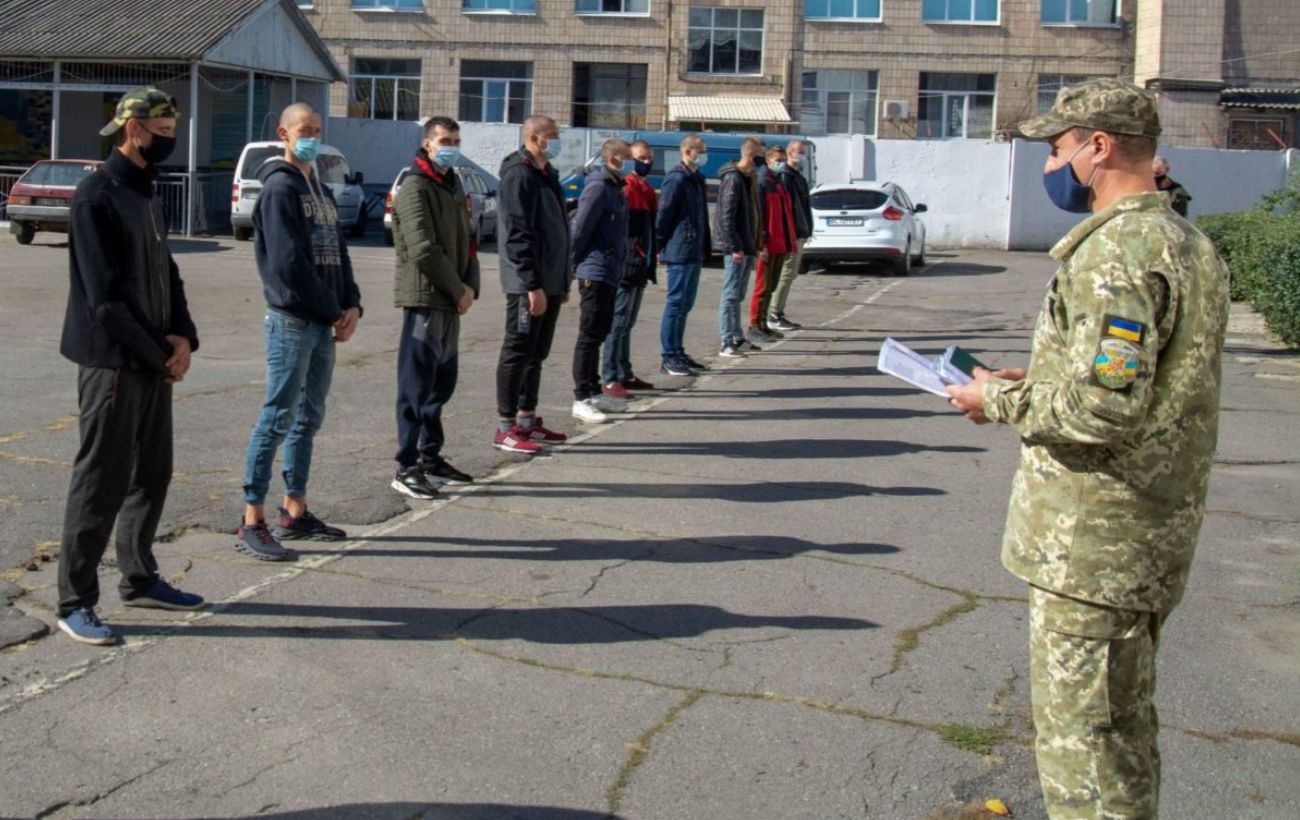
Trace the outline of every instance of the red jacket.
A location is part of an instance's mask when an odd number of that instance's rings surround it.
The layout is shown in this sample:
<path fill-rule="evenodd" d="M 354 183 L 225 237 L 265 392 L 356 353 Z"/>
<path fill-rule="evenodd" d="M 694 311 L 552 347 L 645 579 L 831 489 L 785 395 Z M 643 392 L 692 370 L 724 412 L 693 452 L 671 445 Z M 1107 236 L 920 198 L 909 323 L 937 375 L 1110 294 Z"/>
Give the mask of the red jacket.
<path fill-rule="evenodd" d="M 797 242 L 792 197 L 777 175 L 770 172 L 763 174 L 760 186 L 760 195 L 763 207 L 766 241 L 764 250 L 773 255 L 786 254 L 796 252 Z"/>

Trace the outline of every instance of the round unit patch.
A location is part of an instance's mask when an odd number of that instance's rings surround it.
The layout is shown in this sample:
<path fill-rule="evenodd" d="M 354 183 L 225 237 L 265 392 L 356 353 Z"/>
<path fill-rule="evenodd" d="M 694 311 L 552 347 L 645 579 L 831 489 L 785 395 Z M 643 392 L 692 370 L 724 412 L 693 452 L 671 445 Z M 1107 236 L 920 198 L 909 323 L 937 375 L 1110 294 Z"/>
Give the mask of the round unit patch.
<path fill-rule="evenodd" d="M 1122 389 L 1133 383 L 1137 377 L 1141 348 L 1132 342 L 1116 338 L 1105 338 L 1100 342 L 1094 364 L 1094 372 L 1100 385 L 1109 389 Z"/>

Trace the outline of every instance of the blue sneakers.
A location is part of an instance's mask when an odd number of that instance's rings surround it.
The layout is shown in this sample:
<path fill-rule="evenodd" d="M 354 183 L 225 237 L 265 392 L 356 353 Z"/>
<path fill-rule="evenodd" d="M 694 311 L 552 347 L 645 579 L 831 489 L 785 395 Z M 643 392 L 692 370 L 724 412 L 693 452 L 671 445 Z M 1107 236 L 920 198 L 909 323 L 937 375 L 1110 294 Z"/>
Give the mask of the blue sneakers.
<path fill-rule="evenodd" d="M 152 608 L 171 610 L 195 610 L 204 606 L 204 600 L 201 596 L 184 592 L 173 587 L 161 579 L 157 579 L 149 588 L 129 599 L 123 599 L 123 605 L 129 607 Z"/>
<path fill-rule="evenodd" d="M 99 619 L 94 610 L 88 607 L 83 607 L 57 620 L 58 628 L 75 641 L 86 644 L 104 646 L 116 644 L 117 640 L 115 633 Z"/>

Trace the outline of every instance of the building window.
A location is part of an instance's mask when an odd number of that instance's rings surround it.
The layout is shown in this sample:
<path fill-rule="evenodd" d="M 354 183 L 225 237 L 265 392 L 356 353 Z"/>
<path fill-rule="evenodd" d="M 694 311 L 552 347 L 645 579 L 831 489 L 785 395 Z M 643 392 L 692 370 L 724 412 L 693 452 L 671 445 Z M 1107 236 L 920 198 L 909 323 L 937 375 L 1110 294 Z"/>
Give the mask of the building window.
<path fill-rule="evenodd" d="M 935 23 L 998 23 L 998 0 L 923 0 L 922 9 L 923 22 Z"/>
<path fill-rule="evenodd" d="M 1057 24 L 1107 26 L 1117 24 L 1117 0 L 1042 0 L 1041 13 L 1041 20 L 1045 25 Z"/>
<path fill-rule="evenodd" d="M 510 14 L 533 15 L 537 14 L 537 5 L 536 0 L 462 0 L 462 10 L 467 13 Z"/>
<path fill-rule="evenodd" d="M 762 10 L 702 7 L 690 7 L 689 12 L 689 72 L 734 75 L 758 75 L 762 69 L 763 21 L 764 14 Z"/>
<path fill-rule="evenodd" d="M 1048 112 L 1052 107 L 1059 91 L 1064 87 L 1084 82 L 1093 77 L 1084 75 L 1041 74 L 1037 78 L 1037 113 L 1041 115 Z"/>
<path fill-rule="evenodd" d="M 876 128 L 878 72 L 873 70 L 823 70 L 803 73 L 800 122 L 803 129 L 812 133 L 875 135 Z"/>
<path fill-rule="evenodd" d="M 573 105 L 572 122 L 575 127 L 590 127 L 636 129 L 645 128 L 646 92 L 648 66 L 643 64 L 595 63 L 575 63 L 573 78 Z"/>
<path fill-rule="evenodd" d="M 1228 130 L 1227 149 L 1277 150 L 1288 145 L 1285 120 L 1278 118 L 1232 118 L 1229 123 Z"/>
<path fill-rule="evenodd" d="M 423 11 L 423 0 L 351 0 L 351 9 L 359 11 L 375 10 L 384 11 Z M 299 5 L 305 4 L 300 0 Z M 306 5 L 312 5 L 308 1 Z"/>
<path fill-rule="evenodd" d="M 348 117 L 393 120 L 416 120 L 419 116 L 421 62 L 417 59 L 356 58 L 353 62 L 349 83 L 349 96 Z"/>
<path fill-rule="evenodd" d="M 533 77 L 533 66 L 531 62 L 462 60 L 461 66 L 459 116 L 461 120 L 475 122 L 522 123 L 531 112 Z"/>
<path fill-rule="evenodd" d="M 575 0 L 575 12 L 579 15 L 638 15 L 643 16 L 649 14 L 649 0 Z"/>
<path fill-rule="evenodd" d="M 868 20 L 877 21 L 881 19 L 881 0 L 805 0 L 805 18 L 809 20 Z"/>
<path fill-rule="evenodd" d="M 917 127 L 917 137 L 922 138 L 992 138 L 996 78 L 995 74 L 970 74 L 921 72 Z"/>

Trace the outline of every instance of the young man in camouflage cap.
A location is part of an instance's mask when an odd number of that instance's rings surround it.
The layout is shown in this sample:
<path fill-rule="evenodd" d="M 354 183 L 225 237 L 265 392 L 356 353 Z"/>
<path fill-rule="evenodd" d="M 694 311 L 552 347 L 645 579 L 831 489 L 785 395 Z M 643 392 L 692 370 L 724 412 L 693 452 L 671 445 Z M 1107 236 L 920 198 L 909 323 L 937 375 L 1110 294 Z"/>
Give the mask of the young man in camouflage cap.
<path fill-rule="evenodd" d="M 1002 555 L 1004 566 L 1030 584 L 1030 665 L 1038 774 L 1051 818 L 1156 817 L 1160 772 L 1154 697 L 1156 651 L 1162 624 L 1183 593 L 1203 514 L 1208 478 L 1217 437 L 1221 355 L 1228 309 L 1227 270 L 1206 237 L 1170 209 L 1167 197 L 1156 190 L 1150 167 L 1160 129 L 1154 96 L 1127 82 L 1106 78 L 1064 88 L 1049 113 L 1019 126 L 1026 137 L 1046 139 L 1053 148 L 1045 167 L 1045 186 L 1053 202 L 1065 210 L 1092 213 L 1050 251 L 1061 265 L 1050 284 L 1036 325 L 1029 370 L 978 371 L 973 385 L 950 389 L 952 404 L 977 423 L 1000 422 L 1017 428 L 1023 443 L 1020 468 L 1013 482 Z"/>
<path fill-rule="evenodd" d="M 118 103 L 114 119 L 99 132 L 118 141 L 101 168 L 81 182 L 73 195 L 69 227 L 70 287 L 61 344 L 61 354 L 77 364 L 80 443 L 70 482 L 59 562 L 59 628 L 79 643 L 113 645 L 117 637 L 94 613 L 99 598 L 98 567 L 116 523 L 116 557 L 122 576 L 118 592 L 126 606 L 189 610 L 203 606 L 203 598 L 171 587 L 160 575 L 152 546 L 172 474 L 172 385 L 185 377 L 198 342 L 178 270 L 167 246 L 166 219 L 154 187 L 158 167 L 175 148 L 176 100 L 157 88 L 140 87 L 127 92 Z"/>

